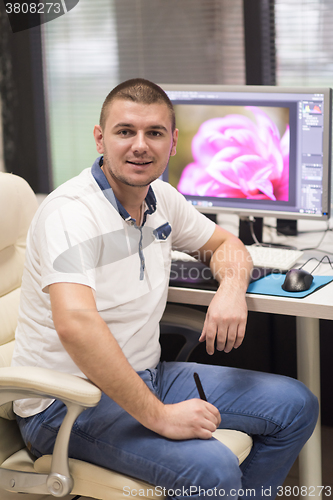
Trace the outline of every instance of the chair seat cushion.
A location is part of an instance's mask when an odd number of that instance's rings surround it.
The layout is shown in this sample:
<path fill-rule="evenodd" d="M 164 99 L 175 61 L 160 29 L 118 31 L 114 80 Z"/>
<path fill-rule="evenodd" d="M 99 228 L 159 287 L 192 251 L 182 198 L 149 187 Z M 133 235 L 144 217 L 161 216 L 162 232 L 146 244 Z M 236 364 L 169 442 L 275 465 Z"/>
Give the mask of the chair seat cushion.
<path fill-rule="evenodd" d="M 90 496 L 97 499 L 108 500 L 123 500 L 125 494 L 127 498 L 145 498 L 153 500 L 160 500 L 166 497 L 161 495 L 162 489 L 155 490 L 154 486 L 147 483 L 107 469 L 74 459 L 69 459 L 69 463 L 71 474 L 74 480 L 74 486 L 72 494 L 79 495 Z M 240 463 L 246 458 L 250 451 L 252 446 L 252 438 L 246 434 L 238 431 L 219 429 L 214 433 L 214 437 L 231 449 L 238 457 Z M 41 473 L 46 473 L 50 472 L 52 455 L 46 455 L 36 460 L 34 465 L 35 471 Z M 133 491 L 133 497 L 129 494 Z"/>
<path fill-rule="evenodd" d="M 237 456 L 239 460 L 239 464 L 241 464 L 249 454 L 251 450 L 253 443 L 252 438 L 248 435 L 243 432 L 238 431 L 234 430 L 223 429 L 219 429 L 214 433 L 214 437 L 224 444 Z"/>
<path fill-rule="evenodd" d="M 156 494 L 154 486 L 147 483 L 116 472 L 89 463 L 74 459 L 69 459 L 70 472 L 74 481 L 74 486 L 71 494 L 76 495 L 82 495 L 96 499 L 105 500 L 124 500 L 124 498 L 131 498 L 138 497 L 153 500 L 162 500 L 166 498 L 164 495 Z M 41 473 L 48 473 L 51 468 L 52 455 L 46 455 L 36 460 L 35 465 L 35 471 Z M 138 492 L 134 496 L 129 494 L 129 492 Z"/>
<path fill-rule="evenodd" d="M 2 463 L 1 468 L 19 471 L 30 472 L 36 472 L 34 468 L 35 459 L 28 450 L 27 448 L 23 448 L 12 455 L 6 460 Z"/>

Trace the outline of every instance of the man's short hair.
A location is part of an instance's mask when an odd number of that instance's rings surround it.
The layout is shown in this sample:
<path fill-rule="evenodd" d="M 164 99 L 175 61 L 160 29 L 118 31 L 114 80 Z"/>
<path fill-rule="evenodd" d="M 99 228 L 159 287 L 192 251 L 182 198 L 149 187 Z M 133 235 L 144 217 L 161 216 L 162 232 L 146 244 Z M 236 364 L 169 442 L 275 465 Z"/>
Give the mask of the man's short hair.
<path fill-rule="evenodd" d="M 144 104 L 166 104 L 169 109 L 172 123 L 172 132 L 174 132 L 176 126 L 175 119 L 175 114 L 172 102 L 162 88 L 150 81 L 140 78 L 131 79 L 124 82 L 115 87 L 107 96 L 103 104 L 100 116 L 100 125 L 102 129 L 104 129 L 107 116 L 107 109 L 111 102 L 117 99 L 121 99 Z"/>

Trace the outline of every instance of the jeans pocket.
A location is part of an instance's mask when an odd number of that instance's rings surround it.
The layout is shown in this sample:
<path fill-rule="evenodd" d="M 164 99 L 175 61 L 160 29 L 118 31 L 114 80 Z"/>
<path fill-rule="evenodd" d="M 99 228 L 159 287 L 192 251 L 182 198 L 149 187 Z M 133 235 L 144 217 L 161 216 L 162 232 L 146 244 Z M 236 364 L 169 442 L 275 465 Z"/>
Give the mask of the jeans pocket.
<path fill-rule="evenodd" d="M 158 391 L 157 374 L 157 370 L 155 369 L 147 369 L 141 372 L 138 372 L 139 375 L 146 384 L 155 395 L 157 395 Z"/>

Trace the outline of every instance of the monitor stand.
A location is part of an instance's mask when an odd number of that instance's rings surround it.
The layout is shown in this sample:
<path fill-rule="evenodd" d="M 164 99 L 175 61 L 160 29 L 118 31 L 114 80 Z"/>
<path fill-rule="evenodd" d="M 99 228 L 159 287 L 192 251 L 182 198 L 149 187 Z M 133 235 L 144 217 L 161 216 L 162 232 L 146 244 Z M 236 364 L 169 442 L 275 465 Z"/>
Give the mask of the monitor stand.
<path fill-rule="evenodd" d="M 249 217 L 240 218 L 239 225 L 239 237 L 245 245 L 250 245 L 256 242 L 253 237 L 251 231 L 251 222 Z M 294 236 L 298 234 L 297 229 L 297 220 L 291 220 L 277 219 L 277 223 L 276 228 L 277 232 L 289 236 Z M 258 242 L 263 244 L 263 218 L 254 218 L 253 223 L 253 230 Z M 275 247 L 291 248 L 289 245 L 270 242 L 269 245 Z"/>
<path fill-rule="evenodd" d="M 253 230 L 258 242 L 262 243 L 263 229 L 263 218 L 256 218 L 251 222 L 250 219 L 249 217 L 240 217 L 239 224 L 239 239 L 246 245 L 251 245 L 256 243 L 252 235 L 251 230 L 251 224 L 253 224 Z"/>
<path fill-rule="evenodd" d="M 279 219 L 277 219 L 276 223 L 276 227 L 277 233 L 280 233 L 289 236 L 297 236 L 298 232 L 297 227 L 297 220 Z"/>
<path fill-rule="evenodd" d="M 251 245 L 256 243 L 252 235 L 251 228 L 251 222 L 253 225 L 253 230 L 258 242 L 263 244 L 263 218 L 257 217 L 255 218 L 251 217 L 239 217 L 239 239 L 246 245 Z M 277 219 L 276 226 L 277 232 L 284 234 L 288 236 L 293 236 L 298 234 L 297 227 L 297 220 L 293 220 Z M 204 215 L 215 223 L 217 223 L 217 214 L 211 213 L 204 213 Z M 283 245 L 276 243 L 270 243 L 269 246 L 274 246 L 288 248 L 288 245 Z"/>

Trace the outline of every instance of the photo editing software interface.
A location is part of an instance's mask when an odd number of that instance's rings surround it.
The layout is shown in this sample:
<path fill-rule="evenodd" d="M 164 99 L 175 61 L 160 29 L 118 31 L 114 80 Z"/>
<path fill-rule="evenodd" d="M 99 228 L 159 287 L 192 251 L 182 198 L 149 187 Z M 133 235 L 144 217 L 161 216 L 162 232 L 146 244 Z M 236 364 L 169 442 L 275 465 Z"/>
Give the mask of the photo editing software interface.
<path fill-rule="evenodd" d="M 241 216 L 276 217 L 286 219 L 328 219 L 330 215 L 331 114 L 332 100 L 331 89 L 268 87 L 244 87 L 164 85 L 164 89 L 174 105 L 179 136 L 176 156 L 171 157 L 163 178 L 176 188 L 199 210 L 208 213 L 227 211 Z"/>

